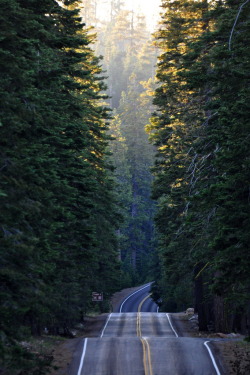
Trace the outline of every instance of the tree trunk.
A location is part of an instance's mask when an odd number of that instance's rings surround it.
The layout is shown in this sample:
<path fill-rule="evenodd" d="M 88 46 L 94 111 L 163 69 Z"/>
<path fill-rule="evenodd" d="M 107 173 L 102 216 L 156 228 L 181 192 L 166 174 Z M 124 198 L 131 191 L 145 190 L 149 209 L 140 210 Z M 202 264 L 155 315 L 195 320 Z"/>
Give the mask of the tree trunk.
<path fill-rule="evenodd" d="M 214 307 L 215 327 L 215 331 L 217 332 L 228 333 L 229 329 L 228 325 L 228 321 L 226 307 L 225 302 L 223 297 L 221 296 L 216 295 L 214 298 Z"/>
<path fill-rule="evenodd" d="M 204 266 L 204 264 L 200 262 L 200 263 L 195 266 L 194 271 L 194 287 L 195 307 L 195 312 L 198 313 L 198 318 L 199 330 L 202 331 L 206 331 L 208 330 L 207 323 L 207 319 L 205 309 L 204 297 L 203 288 L 203 280 L 202 273 L 200 273 L 200 272 Z"/>

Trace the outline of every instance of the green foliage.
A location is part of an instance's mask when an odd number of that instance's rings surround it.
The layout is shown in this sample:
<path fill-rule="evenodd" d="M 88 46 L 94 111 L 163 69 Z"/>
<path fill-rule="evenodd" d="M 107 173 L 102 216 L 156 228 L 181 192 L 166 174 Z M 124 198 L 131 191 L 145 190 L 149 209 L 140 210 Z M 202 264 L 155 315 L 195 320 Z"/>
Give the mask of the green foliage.
<path fill-rule="evenodd" d="M 154 196 L 158 201 L 159 208 L 156 217 L 156 222 L 159 235 L 159 251 L 162 267 L 161 283 L 165 300 L 176 294 L 174 301 L 178 301 L 178 289 L 184 282 L 188 287 L 190 297 L 194 269 L 194 283 L 202 294 L 194 296 L 196 306 L 207 305 L 207 312 L 198 314 L 205 325 L 211 317 L 221 330 L 226 330 L 229 322 L 221 323 L 221 316 L 228 316 L 226 311 L 212 303 L 213 295 L 220 295 L 232 312 L 243 314 L 247 311 L 249 288 L 249 263 L 247 255 L 249 251 L 249 107 L 247 99 L 249 95 L 249 85 L 247 73 L 249 66 L 249 50 L 246 46 L 249 38 L 247 34 L 249 7 L 246 3 L 240 14 L 238 2 L 197 1 L 193 2 L 182 1 L 163 1 L 164 14 L 161 29 L 156 33 L 157 43 L 162 50 L 158 64 L 157 76 L 161 84 L 155 94 L 155 103 L 159 109 L 152 118 L 151 137 L 158 150 L 154 171 L 156 175 L 153 192 Z M 233 33 L 233 42 L 229 47 L 229 38 L 238 13 L 237 32 Z M 213 309 L 218 313 L 213 317 Z"/>
<path fill-rule="evenodd" d="M 0 276 L 1 284 L 0 291 L 1 321 L 0 326 L 3 361 L 12 358 L 11 366 L 25 366 L 17 358 L 26 363 L 25 352 L 18 343 L 30 335 L 39 335 L 46 326 L 53 334 L 62 328 L 66 334 L 70 327 L 83 316 L 91 305 L 91 291 L 102 291 L 107 299 L 119 286 L 120 276 L 116 232 L 120 219 L 114 194 L 114 185 L 112 167 L 107 159 L 109 109 L 102 103 L 105 97 L 102 93 L 105 87 L 99 62 L 90 47 L 92 39 L 84 29 L 77 11 L 77 1 L 65 1 L 61 4 L 53 0 L 40 1 L 32 0 L 19 1 L 15 0 L 5 1 L 1 0 L 1 42 L 0 57 L 1 79 L 0 96 L 1 100 L 0 155 L 0 206 L 0 253 L 1 265 Z M 35 370 L 28 370 L 35 374 Z"/>

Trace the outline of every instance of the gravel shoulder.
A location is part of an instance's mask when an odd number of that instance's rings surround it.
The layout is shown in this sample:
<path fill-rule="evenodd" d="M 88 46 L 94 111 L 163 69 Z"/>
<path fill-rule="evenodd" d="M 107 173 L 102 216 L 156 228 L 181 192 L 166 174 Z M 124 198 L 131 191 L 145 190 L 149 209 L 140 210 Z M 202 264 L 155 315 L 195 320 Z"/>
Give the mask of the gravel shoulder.
<path fill-rule="evenodd" d="M 85 337 L 98 337 L 105 324 L 108 314 L 103 314 L 93 317 L 87 316 L 83 325 L 77 330 L 76 334 L 76 338 L 72 339 L 68 339 L 61 343 L 56 345 L 52 353 L 54 359 L 52 365 L 52 367 L 48 375 L 70 375 L 70 365 L 72 361 L 74 355 L 77 351 L 82 341 Z"/>

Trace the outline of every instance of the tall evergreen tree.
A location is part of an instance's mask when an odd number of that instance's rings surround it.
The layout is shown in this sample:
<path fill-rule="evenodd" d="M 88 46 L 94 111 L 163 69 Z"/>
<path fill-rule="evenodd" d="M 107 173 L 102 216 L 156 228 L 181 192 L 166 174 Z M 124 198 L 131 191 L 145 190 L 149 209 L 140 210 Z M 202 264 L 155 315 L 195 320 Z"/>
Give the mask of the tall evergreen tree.
<path fill-rule="evenodd" d="M 188 252 L 190 245 L 190 234 L 186 231 L 183 220 L 189 205 L 189 184 L 192 177 L 189 171 L 189 166 L 193 156 L 192 144 L 195 138 L 195 131 L 204 112 L 201 106 L 201 99 L 195 96 L 192 91 L 186 89 L 186 78 L 184 74 L 187 68 L 184 62 L 184 58 L 188 50 L 188 45 L 194 41 L 203 30 L 202 16 L 206 2 L 184 1 L 163 1 L 162 5 L 164 10 L 161 28 L 156 34 L 156 43 L 162 52 L 158 60 L 157 78 L 162 83 L 156 90 L 154 102 L 159 108 L 152 119 L 151 138 L 157 147 L 158 152 L 154 169 L 156 177 L 153 189 L 153 197 L 159 201 L 159 206 L 156 217 L 156 221 L 159 234 L 160 257 L 163 265 L 164 275 L 162 289 L 163 299 L 180 301 L 181 305 L 175 307 L 183 308 L 183 304 L 190 303 L 191 296 L 190 289 L 192 276 L 190 272 L 192 268 L 189 257 L 183 258 L 183 253 Z M 189 270 L 183 277 L 183 269 Z"/>
<path fill-rule="evenodd" d="M 107 160 L 107 154 L 109 109 L 101 103 L 104 98 L 101 93 L 105 88 L 98 60 L 90 47 L 91 39 L 83 28 L 77 7 L 78 2 L 65 0 L 62 4 L 52 0 L 42 2 L 31 0 L 1 0 L 1 48 L 0 52 L 1 76 L 1 174 L 1 245 L 0 249 L 1 267 L 0 275 L 1 281 L 0 295 L 1 299 L 1 353 L 6 366 L 9 356 L 13 356 L 10 366 L 20 366 L 14 359 L 14 354 L 20 352 L 16 345 L 28 333 L 39 334 L 44 326 L 57 333 L 58 327 L 64 328 L 65 334 L 73 323 L 78 320 L 91 304 L 91 291 L 101 288 L 107 298 L 112 293 L 119 277 L 117 248 L 115 230 L 117 225 L 116 204 L 113 195 L 112 169 Z M 107 267 L 113 282 L 102 280 L 107 278 Z M 27 364 L 26 374 L 33 373 Z"/>
<path fill-rule="evenodd" d="M 162 277 L 161 284 L 164 299 L 182 300 L 190 304 L 193 278 L 196 307 L 199 313 L 200 329 L 206 329 L 208 320 L 214 320 L 216 328 L 225 331 L 232 329 L 233 321 L 227 314 L 228 306 L 233 310 L 229 301 L 234 299 L 234 308 L 241 314 L 247 310 L 246 296 L 249 285 L 248 270 L 249 262 L 239 262 L 239 248 L 247 250 L 246 240 L 248 231 L 249 206 L 245 199 L 247 195 L 245 185 L 239 181 L 247 180 L 246 162 L 242 162 L 242 169 L 236 166 L 239 156 L 243 160 L 248 160 L 247 142 L 248 125 L 245 117 L 248 107 L 243 105 L 248 91 L 246 76 L 248 51 L 245 47 L 247 20 L 250 5 L 246 3 L 240 5 L 234 1 L 216 2 L 198 1 L 194 2 L 178 1 L 163 1 L 164 14 L 161 29 L 156 35 L 163 52 L 159 59 L 157 76 L 162 85 L 156 91 L 155 101 L 160 111 L 153 117 L 152 136 L 158 148 L 158 155 L 155 168 L 156 180 L 154 187 L 154 196 L 159 200 L 159 210 L 157 214 L 156 221 L 160 236 L 160 257 L 162 265 Z M 180 286 L 190 298 L 186 299 L 180 291 Z M 238 271 L 243 277 L 237 278 Z M 232 98 L 237 91 L 237 98 Z"/>
<path fill-rule="evenodd" d="M 247 35 L 246 31 L 249 6 L 239 15 L 240 8 L 236 2 L 229 1 L 222 5 L 213 7 L 210 14 L 214 20 L 215 28 L 214 32 L 205 34 L 203 39 L 209 40 L 209 53 L 205 61 L 211 66 L 205 80 L 201 80 L 199 86 L 211 89 L 207 92 L 206 109 L 207 117 L 205 126 L 200 130 L 200 138 L 195 147 L 202 163 L 200 170 L 196 175 L 197 182 L 193 192 L 194 197 L 193 210 L 197 213 L 197 208 L 202 206 L 207 213 L 205 219 L 207 223 L 208 234 L 207 242 L 204 246 L 202 253 L 196 251 L 200 258 L 206 259 L 211 280 L 212 291 L 215 295 L 214 311 L 216 311 L 215 320 L 216 329 L 220 330 L 241 329 L 238 321 L 233 322 L 227 313 L 229 308 L 235 316 L 245 314 L 248 309 L 247 305 L 249 282 L 249 263 L 241 260 L 248 248 L 246 241 L 249 231 L 249 209 L 247 188 L 245 185 L 249 172 L 244 161 L 249 159 L 247 135 L 250 131 L 246 117 L 250 107 L 244 105 L 248 91 L 247 75 L 248 65 L 248 50 L 246 46 Z M 232 51 L 231 37 L 234 23 L 238 17 L 237 25 L 238 31 L 234 36 L 236 43 Z M 194 72 L 191 68 L 190 77 L 194 77 Z M 237 98 L 233 95 L 237 91 Z M 193 83 L 197 81 L 189 80 Z M 197 88 L 195 83 L 193 87 Z"/>

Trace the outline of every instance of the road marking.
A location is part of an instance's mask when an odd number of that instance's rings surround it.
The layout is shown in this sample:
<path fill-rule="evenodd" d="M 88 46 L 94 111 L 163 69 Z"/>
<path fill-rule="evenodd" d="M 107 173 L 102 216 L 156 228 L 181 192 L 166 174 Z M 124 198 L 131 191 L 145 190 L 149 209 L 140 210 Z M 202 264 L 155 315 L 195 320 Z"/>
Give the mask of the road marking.
<path fill-rule="evenodd" d="M 145 343 L 143 338 L 140 338 L 140 339 L 142 343 L 143 351 L 143 363 L 145 375 L 148 375 L 147 358 L 146 350 L 145 346 Z"/>
<path fill-rule="evenodd" d="M 102 338 L 104 334 L 104 332 L 112 315 L 112 313 L 111 313 L 108 318 L 102 332 L 100 336 Z"/>
<path fill-rule="evenodd" d="M 153 375 L 152 365 L 151 358 L 151 352 L 149 344 L 147 340 L 147 339 L 142 337 L 141 324 L 141 309 L 144 302 L 149 298 L 150 298 L 151 294 L 149 294 L 141 301 L 138 307 L 137 320 L 137 335 L 140 339 L 142 343 L 143 351 L 143 362 L 145 375 Z"/>
<path fill-rule="evenodd" d="M 126 301 L 135 294 L 148 287 L 152 284 L 151 283 L 149 284 L 148 284 L 142 288 L 131 294 L 124 300 L 120 307 L 120 311 L 119 311 L 121 314 L 123 306 Z"/>
<path fill-rule="evenodd" d="M 221 375 L 221 374 L 218 368 L 214 357 L 211 350 L 208 345 L 208 343 L 211 341 L 208 341 L 204 342 L 204 344 L 208 351 L 214 367 L 217 375 Z"/>
<path fill-rule="evenodd" d="M 145 375 L 153 375 L 152 365 L 151 356 L 151 352 L 150 347 L 148 341 L 144 338 L 141 337 L 140 339 L 142 343 L 143 349 L 143 362 Z"/>
<path fill-rule="evenodd" d="M 168 312 L 166 315 L 168 319 L 169 323 L 171 327 L 171 328 L 175 334 L 176 337 L 179 337 L 177 333 L 173 327 L 173 326 L 170 319 Z"/>
<path fill-rule="evenodd" d="M 146 296 L 140 303 L 138 307 L 137 320 L 137 336 L 140 337 L 142 336 L 141 327 L 141 308 L 144 302 L 149 298 L 150 298 L 151 294 L 150 294 Z"/>
<path fill-rule="evenodd" d="M 88 339 L 86 338 L 85 338 L 83 350 L 81 358 L 80 364 L 77 375 L 81 375 L 81 373 L 83 365 L 86 352 Z"/>
<path fill-rule="evenodd" d="M 150 346 L 147 340 L 144 338 L 145 342 L 147 346 L 148 352 L 148 359 L 149 371 L 150 375 L 153 375 L 152 364 L 151 357 L 151 353 Z"/>
<path fill-rule="evenodd" d="M 147 299 L 151 297 L 152 293 L 151 293 L 145 297 L 140 303 L 138 307 L 138 312 L 141 312 L 141 309 L 143 304 Z"/>

